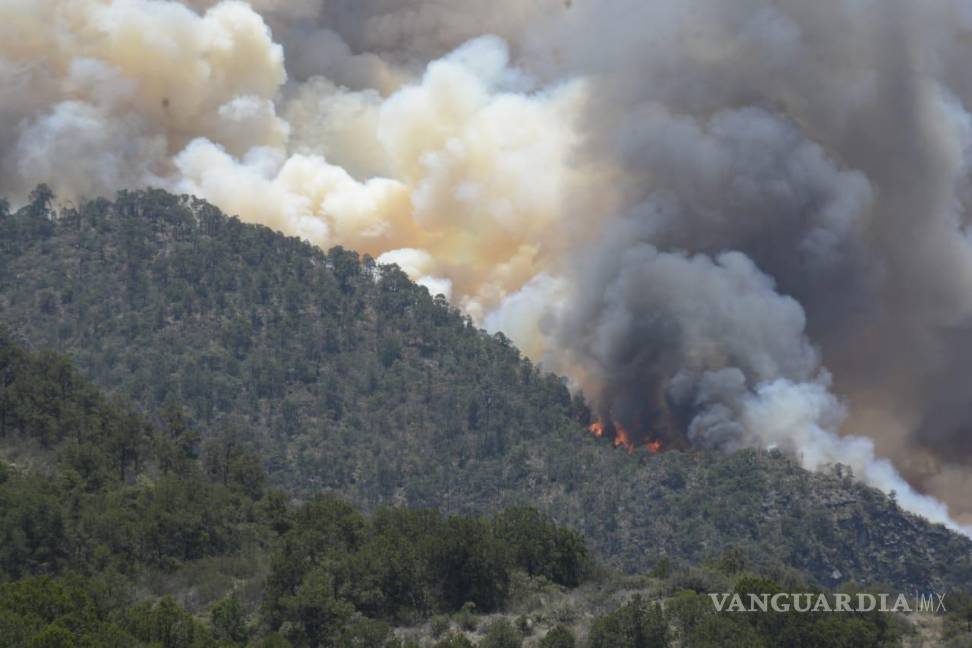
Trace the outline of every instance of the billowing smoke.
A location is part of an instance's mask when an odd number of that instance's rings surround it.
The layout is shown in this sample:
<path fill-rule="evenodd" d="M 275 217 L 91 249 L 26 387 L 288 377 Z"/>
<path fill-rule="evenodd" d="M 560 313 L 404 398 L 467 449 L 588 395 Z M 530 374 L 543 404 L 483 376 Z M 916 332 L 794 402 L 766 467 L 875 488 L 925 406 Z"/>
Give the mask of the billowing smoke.
<path fill-rule="evenodd" d="M 972 77 L 972 6 L 962 0 L 682 0 L 332 0 L 0 0 L 0 191 L 16 201 L 41 181 L 71 202 L 145 184 L 201 195 L 225 210 L 326 246 L 343 244 L 400 266 L 434 293 L 444 293 L 490 330 L 503 330 L 534 358 L 567 375 L 588 394 L 601 418 L 640 442 L 724 447 L 775 446 L 790 450 L 812 469 L 840 461 L 873 486 L 895 491 L 902 506 L 957 528 L 954 519 L 972 520 L 972 383 L 964 375 L 972 355 L 972 242 L 969 235 Z"/>

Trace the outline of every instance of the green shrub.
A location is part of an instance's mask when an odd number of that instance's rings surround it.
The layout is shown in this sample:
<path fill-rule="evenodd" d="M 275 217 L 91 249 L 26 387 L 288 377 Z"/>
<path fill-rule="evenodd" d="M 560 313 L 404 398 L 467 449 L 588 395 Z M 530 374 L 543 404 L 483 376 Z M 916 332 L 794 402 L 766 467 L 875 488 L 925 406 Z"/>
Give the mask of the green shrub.
<path fill-rule="evenodd" d="M 444 615 L 437 615 L 432 617 L 430 623 L 432 636 L 437 639 L 449 630 L 451 624 L 449 618 Z"/>
<path fill-rule="evenodd" d="M 500 619 L 490 624 L 484 639 L 479 643 L 479 648 L 521 648 L 523 642 L 520 634 L 507 619 Z"/>
<path fill-rule="evenodd" d="M 462 629 L 468 631 L 475 631 L 478 625 L 478 619 L 475 613 L 476 605 L 471 602 L 466 602 L 456 614 L 455 616 L 455 620 Z"/>
<path fill-rule="evenodd" d="M 629 603 L 617 610 L 595 620 L 591 628 L 589 640 L 589 648 L 666 648 L 670 645 L 668 623 L 662 608 L 657 604 L 648 604 L 639 594 Z"/>
<path fill-rule="evenodd" d="M 434 648 L 474 648 L 474 644 L 461 633 L 453 633 L 441 640 L 434 645 Z"/>
<path fill-rule="evenodd" d="M 558 625 L 548 632 L 538 644 L 538 648 L 575 648 L 576 644 L 576 640 L 573 632 L 567 627 L 563 625 Z"/>

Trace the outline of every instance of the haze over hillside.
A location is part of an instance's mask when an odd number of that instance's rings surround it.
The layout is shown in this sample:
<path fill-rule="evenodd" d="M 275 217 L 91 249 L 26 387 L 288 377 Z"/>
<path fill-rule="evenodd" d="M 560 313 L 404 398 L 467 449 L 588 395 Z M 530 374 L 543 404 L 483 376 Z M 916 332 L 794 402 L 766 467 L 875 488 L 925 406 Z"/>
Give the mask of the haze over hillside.
<path fill-rule="evenodd" d="M 230 434 L 263 461 L 271 483 L 303 498 L 331 489 L 368 510 L 380 505 L 434 506 L 448 512 L 485 513 L 520 504 L 536 505 L 560 523 L 582 532 L 597 555 L 627 570 L 644 571 L 665 557 L 689 564 L 717 557 L 726 547 L 739 546 L 754 564 L 785 564 L 805 571 L 827 585 L 847 581 L 891 583 L 900 588 L 972 584 L 972 542 L 904 512 L 887 497 L 858 483 L 846 467 L 823 474 L 808 473 L 781 453 L 705 451 L 631 454 L 585 431 L 591 415 L 582 399 L 572 397 L 561 379 L 540 371 L 501 335 L 487 335 L 447 303 L 411 282 L 395 266 L 380 266 L 345 249 L 324 252 L 298 240 L 228 218 L 207 203 L 158 191 L 121 194 L 115 202 L 95 201 L 55 213 L 50 196 L 39 190 L 26 208 L 0 217 L 0 320 L 33 348 L 52 348 L 68 353 L 91 379 L 157 416 L 172 406 L 185 407 L 191 426 L 209 440 Z"/>

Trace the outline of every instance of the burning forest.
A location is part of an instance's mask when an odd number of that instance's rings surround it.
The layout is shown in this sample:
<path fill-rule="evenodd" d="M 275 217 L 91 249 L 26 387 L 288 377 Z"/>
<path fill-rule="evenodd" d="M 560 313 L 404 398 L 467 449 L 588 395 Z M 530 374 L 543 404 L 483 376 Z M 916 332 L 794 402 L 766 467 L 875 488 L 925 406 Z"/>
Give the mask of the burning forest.
<path fill-rule="evenodd" d="M 433 293 L 448 298 L 482 328 L 503 332 L 543 367 L 567 376 L 601 415 L 589 431 L 629 450 L 777 447 L 801 457 L 807 469 L 847 463 L 867 484 L 896 493 L 902 507 L 959 530 L 972 520 L 972 384 L 965 376 L 972 349 L 972 76 L 972 11 L 965 1 L 743 0 L 739 1 L 541 0 L 455 3 L 440 0 L 301 2 L 210 0 L 43 0 L 0 3 L 0 192 L 21 203 L 40 181 L 69 203 L 147 185 L 206 198 L 224 210 L 325 247 L 340 244 L 398 266 Z"/>

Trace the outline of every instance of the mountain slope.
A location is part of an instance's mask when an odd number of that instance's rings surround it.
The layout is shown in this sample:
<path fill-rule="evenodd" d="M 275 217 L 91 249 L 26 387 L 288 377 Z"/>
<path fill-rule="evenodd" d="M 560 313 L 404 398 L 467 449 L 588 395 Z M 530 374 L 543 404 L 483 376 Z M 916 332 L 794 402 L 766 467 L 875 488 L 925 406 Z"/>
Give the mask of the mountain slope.
<path fill-rule="evenodd" d="M 259 468 L 227 438 L 211 439 L 196 457 L 192 431 L 174 408 L 155 426 L 119 399 L 106 399 L 59 354 L 24 352 L 0 326 L 0 520 L 0 641 L 5 646 L 145 646 L 173 648 L 226 648 L 246 646 L 433 648 L 481 646 L 573 646 L 578 635 L 588 647 L 637 648 L 650 636 L 652 645 L 711 646 L 728 638 L 751 647 L 773 645 L 782 633 L 795 645 L 818 645 L 822 633 L 835 646 L 899 646 L 913 627 L 905 617 L 850 613 L 811 615 L 772 613 L 756 622 L 753 616 L 718 612 L 707 604 L 707 590 L 774 592 L 779 588 L 772 575 L 748 570 L 736 552 L 728 552 L 714 566 L 629 578 L 592 565 L 582 539 L 529 508 L 510 509 L 491 517 L 443 517 L 438 511 L 385 508 L 367 516 L 329 495 L 294 505 L 283 494 L 261 488 Z M 956 636 L 968 600 L 950 597 Z M 786 574 L 788 587 L 808 588 L 798 576 Z"/>
<path fill-rule="evenodd" d="M 450 512 L 494 511 L 510 505 L 531 503 L 584 534 L 597 552 L 613 564 L 636 571 L 666 556 L 692 563 L 713 557 L 732 544 L 744 547 L 756 563 L 784 563 L 810 572 L 823 583 L 887 581 L 899 587 L 972 586 L 972 542 L 899 510 L 890 499 L 844 475 L 808 474 L 782 455 L 752 452 L 643 455 L 630 456 L 583 431 L 590 413 L 581 399 L 572 399 L 561 379 L 541 373 L 502 336 L 488 336 L 440 298 L 434 298 L 394 267 L 381 267 L 339 247 L 326 253 L 294 239 L 231 219 L 201 201 L 154 191 L 120 194 L 114 202 L 99 200 L 54 213 L 49 193 L 39 190 L 26 208 L 0 216 L 0 320 L 38 347 L 51 347 L 69 354 L 94 382 L 128 396 L 155 415 L 175 401 L 189 407 L 191 423 L 207 437 L 231 429 L 264 458 L 271 482 L 301 497 L 329 488 L 368 509 L 384 503 L 439 507 Z"/>
<path fill-rule="evenodd" d="M 242 646 L 261 637 L 260 645 L 405 648 L 390 631 L 393 624 L 459 611 L 468 601 L 485 613 L 506 608 L 514 579 L 534 578 L 569 592 L 593 573 L 584 544 L 574 531 L 558 528 L 531 508 L 510 509 L 492 518 L 444 517 L 437 511 L 389 509 L 367 516 L 327 494 L 296 505 L 262 486 L 262 471 L 230 438 L 210 440 L 200 455 L 191 429 L 175 409 L 167 411 L 160 425 L 152 424 L 119 399 L 107 399 L 58 354 L 24 352 L 0 326 L 0 643 L 4 646 L 157 646 L 195 648 Z"/>

